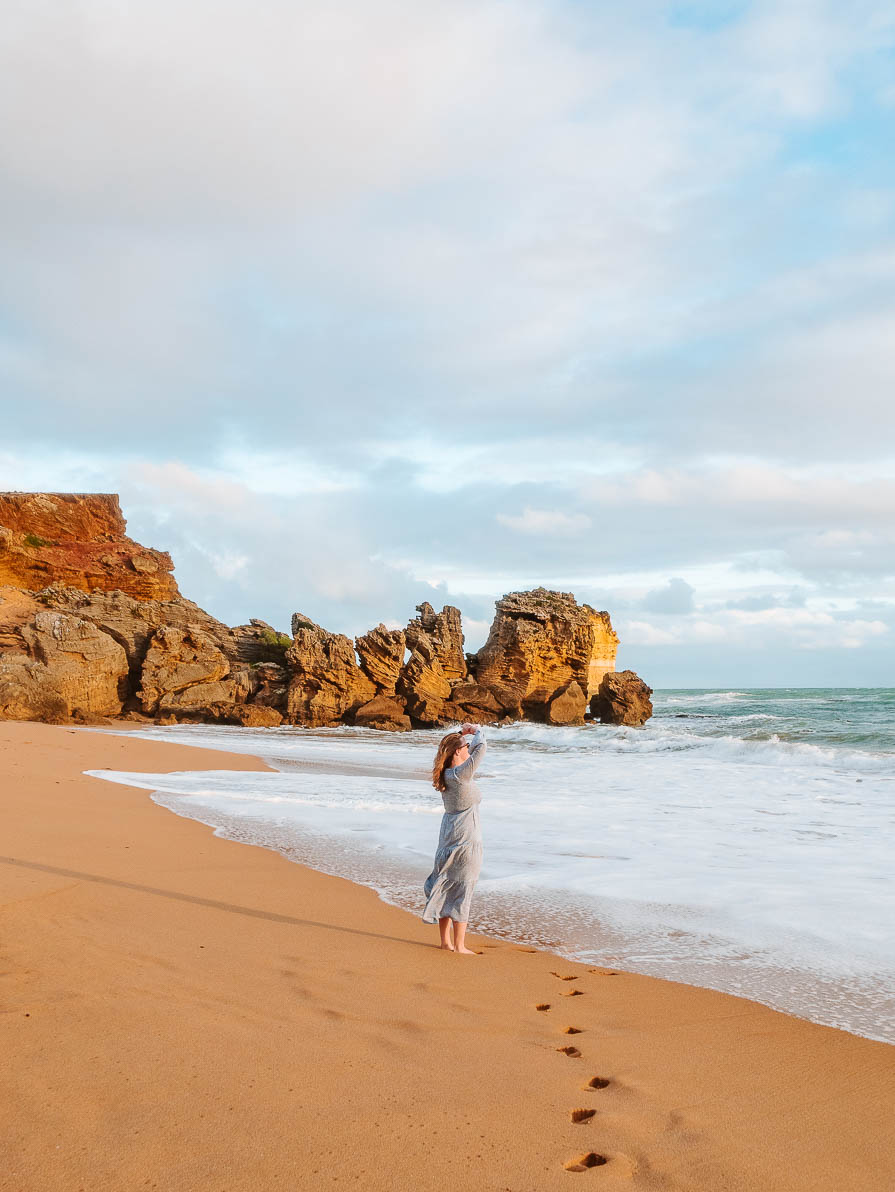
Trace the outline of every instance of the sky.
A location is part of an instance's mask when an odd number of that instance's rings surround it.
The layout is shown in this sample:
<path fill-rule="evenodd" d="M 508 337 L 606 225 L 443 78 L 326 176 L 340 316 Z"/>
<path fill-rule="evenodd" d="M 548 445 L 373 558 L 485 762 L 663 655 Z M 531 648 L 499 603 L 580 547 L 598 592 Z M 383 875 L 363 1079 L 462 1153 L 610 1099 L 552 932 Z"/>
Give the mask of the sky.
<path fill-rule="evenodd" d="M 286 630 L 296 610 L 340 633 L 405 623 L 421 600 L 461 607 L 470 650 L 482 644 L 500 594 L 543 584 L 609 611 L 621 640 L 617 666 L 634 668 L 655 687 L 895 685 L 895 9 L 890 0 L 631 0 L 624 4 L 570 0 L 72 0 L 6 0 L 0 38 L 0 489 L 119 492 L 133 538 L 172 553 L 182 592 L 233 625 L 258 616 Z"/>

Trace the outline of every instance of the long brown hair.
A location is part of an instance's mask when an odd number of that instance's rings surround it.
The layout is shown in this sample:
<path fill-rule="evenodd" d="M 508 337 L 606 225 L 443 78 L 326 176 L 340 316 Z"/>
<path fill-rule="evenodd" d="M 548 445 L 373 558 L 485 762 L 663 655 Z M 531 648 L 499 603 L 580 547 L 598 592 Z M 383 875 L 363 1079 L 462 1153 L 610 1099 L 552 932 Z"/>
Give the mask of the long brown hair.
<path fill-rule="evenodd" d="M 446 790 L 446 785 L 444 779 L 444 772 L 449 766 L 454 754 L 463 744 L 462 735 L 458 732 L 451 732 L 442 738 L 439 743 L 433 764 L 432 773 L 432 783 L 437 790 L 442 792 Z"/>

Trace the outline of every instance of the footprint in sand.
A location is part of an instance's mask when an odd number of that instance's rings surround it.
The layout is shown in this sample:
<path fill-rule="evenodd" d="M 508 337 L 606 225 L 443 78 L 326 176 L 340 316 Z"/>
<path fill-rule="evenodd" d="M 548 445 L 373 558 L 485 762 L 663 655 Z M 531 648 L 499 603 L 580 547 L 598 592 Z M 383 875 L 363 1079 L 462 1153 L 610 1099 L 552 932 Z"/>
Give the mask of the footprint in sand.
<path fill-rule="evenodd" d="M 604 1165 L 608 1162 L 606 1157 L 594 1152 L 589 1152 L 574 1159 L 570 1160 L 563 1165 L 566 1171 L 575 1172 L 582 1172 L 592 1168 Z"/>
<path fill-rule="evenodd" d="M 562 1033 L 569 1035 L 583 1033 L 583 1029 L 572 1026 L 567 1026 L 563 1028 Z"/>
<path fill-rule="evenodd" d="M 570 1120 L 574 1123 L 583 1123 L 592 1119 L 596 1115 L 596 1110 L 587 1108 L 577 1108 L 570 1111 Z"/>
<path fill-rule="evenodd" d="M 517 947 L 516 951 L 528 954 L 535 954 L 538 950 L 533 948 Z"/>
<path fill-rule="evenodd" d="M 583 996 L 583 991 L 579 989 L 573 989 L 566 992 L 561 993 L 561 996 L 568 997 L 579 996 Z"/>
<path fill-rule="evenodd" d="M 551 1009 L 551 1005 L 548 1003 L 540 1003 L 535 1005 L 535 1009 L 538 1011 L 548 1011 Z"/>
<path fill-rule="evenodd" d="M 554 971 L 551 971 L 551 975 L 552 975 L 563 981 L 573 981 L 579 979 L 578 975 L 573 974 L 571 975 L 566 975 L 560 974 Z"/>
<path fill-rule="evenodd" d="M 619 975 L 617 971 L 613 970 L 608 970 L 596 968 L 588 969 L 589 973 L 597 975 L 608 976 L 612 976 Z"/>
<path fill-rule="evenodd" d="M 579 1058 L 582 1054 L 579 1049 L 570 1045 L 569 1045 L 555 1049 L 560 1053 L 573 1058 Z"/>
<path fill-rule="evenodd" d="M 595 1076 L 584 1086 L 585 1089 L 592 1090 L 599 1090 L 607 1088 L 611 1082 L 608 1079 Z"/>

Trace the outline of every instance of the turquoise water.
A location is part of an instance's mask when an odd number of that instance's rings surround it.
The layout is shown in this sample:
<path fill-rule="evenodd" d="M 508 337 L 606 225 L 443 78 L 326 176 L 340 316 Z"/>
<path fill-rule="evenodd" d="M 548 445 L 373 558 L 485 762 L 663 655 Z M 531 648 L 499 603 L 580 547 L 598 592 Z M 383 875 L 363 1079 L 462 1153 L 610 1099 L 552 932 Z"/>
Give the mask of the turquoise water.
<path fill-rule="evenodd" d="M 680 727 L 695 735 L 709 737 L 731 735 L 747 741 L 778 741 L 815 746 L 864 750 L 876 755 L 895 755 L 895 688 L 824 688 L 818 689 L 773 688 L 732 690 L 714 689 L 662 689 L 654 693 L 655 721 L 684 720 L 691 722 Z"/>

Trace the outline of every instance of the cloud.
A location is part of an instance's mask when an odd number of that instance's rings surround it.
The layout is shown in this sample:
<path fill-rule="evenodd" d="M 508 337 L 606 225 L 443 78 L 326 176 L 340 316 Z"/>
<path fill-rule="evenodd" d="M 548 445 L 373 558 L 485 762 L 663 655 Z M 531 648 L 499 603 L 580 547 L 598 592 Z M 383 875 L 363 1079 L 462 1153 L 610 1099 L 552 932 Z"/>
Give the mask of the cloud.
<path fill-rule="evenodd" d="M 527 508 L 521 514 L 515 516 L 498 513 L 496 519 L 498 523 L 518 533 L 536 536 L 558 535 L 563 536 L 577 536 L 591 528 L 591 518 L 582 513 L 568 514 L 561 511 L 542 510 Z"/>
<path fill-rule="evenodd" d="M 296 607 L 351 633 L 384 618 L 402 624 L 420 598 L 451 599 L 482 629 L 500 592 L 539 583 L 571 590 L 631 618 L 632 641 L 654 651 L 717 649 L 719 668 L 746 632 L 734 614 L 764 612 L 837 600 L 832 635 L 870 653 L 890 640 L 866 627 L 890 619 L 856 606 L 895 595 L 895 405 L 890 401 L 895 367 L 895 175 L 887 145 L 895 21 L 886 0 L 802 3 L 580 5 L 569 0 L 336 0 L 322 7 L 231 0 L 54 6 L 11 0 L 0 47 L 0 103 L 22 116 L 0 126 L 0 388 L 3 395 L 2 483 L 28 488 L 120 489 L 134 533 L 173 549 L 182 588 L 230 621 L 258 614 L 282 626 Z M 791 666 L 826 630 L 793 621 L 780 638 Z"/>
<path fill-rule="evenodd" d="M 694 588 L 683 579 L 677 577 L 669 580 L 665 587 L 649 591 L 643 598 L 642 605 L 645 611 L 674 614 L 686 614 L 692 612 L 694 607 Z"/>

